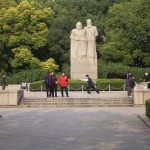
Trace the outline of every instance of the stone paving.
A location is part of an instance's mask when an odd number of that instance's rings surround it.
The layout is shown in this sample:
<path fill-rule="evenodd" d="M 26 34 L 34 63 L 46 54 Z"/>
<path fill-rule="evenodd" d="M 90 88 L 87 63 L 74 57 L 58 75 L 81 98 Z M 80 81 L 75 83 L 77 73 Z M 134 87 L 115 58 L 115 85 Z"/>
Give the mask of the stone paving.
<path fill-rule="evenodd" d="M 0 114 L 4 115 L 0 120 L 0 150 L 136 150 L 150 150 L 150 129 L 139 119 L 138 115 L 145 115 L 145 107 L 134 107 L 114 108 L 110 108 L 50 108 L 46 109 L 42 108 L 0 108 Z"/>

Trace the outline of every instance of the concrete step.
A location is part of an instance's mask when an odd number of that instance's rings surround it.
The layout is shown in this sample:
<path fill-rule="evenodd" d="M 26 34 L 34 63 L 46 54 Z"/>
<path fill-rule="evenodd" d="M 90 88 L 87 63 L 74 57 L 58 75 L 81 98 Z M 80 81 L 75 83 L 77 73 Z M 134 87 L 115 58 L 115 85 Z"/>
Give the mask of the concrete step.
<path fill-rule="evenodd" d="M 96 98 L 51 98 L 33 99 L 27 99 L 25 98 L 20 102 L 19 106 L 22 107 L 127 107 L 134 106 L 134 102 L 133 99 L 129 98 Z"/>

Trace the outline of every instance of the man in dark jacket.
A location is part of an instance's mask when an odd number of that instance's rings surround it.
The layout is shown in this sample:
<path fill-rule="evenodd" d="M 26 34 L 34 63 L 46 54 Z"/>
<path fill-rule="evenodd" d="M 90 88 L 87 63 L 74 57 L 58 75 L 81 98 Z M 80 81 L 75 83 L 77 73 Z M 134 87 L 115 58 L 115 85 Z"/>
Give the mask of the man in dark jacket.
<path fill-rule="evenodd" d="M 46 93 L 48 98 L 50 95 L 50 93 L 54 92 L 52 90 L 52 85 L 51 87 L 52 82 L 51 73 L 52 72 L 48 73 L 45 77 L 44 81 L 46 86 Z M 53 97 L 54 97 L 54 96 L 53 95 Z"/>
<path fill-rule="evenodd" d="M 133 77 L 131 72 L 128 72 L 126 80 L 127 93 L 129 97 L 132 97 L 132 93 L 135 85 L 135 81 L 134 77 Z"/>
<path fill-rule="evenodd" d="M 90 75 L 86 75 L 86 77 L 88 85 L 86 89 L 89 95 L 90 93 L 91 95 L 90 89 L 91 89 L 95 90 L 99 95 L 99 89 L 96 88 L 95 85 L 92 80 L 89 76 Z"/>
<path fill-rule="evenodd" d="M 53 71 L 51 71 L 52 85 L 52 90 L 51 88 L 52 91 L 50 92 L 53 92 L 49 94 L 51 95 L 52 93 L 53 98 L 54 97 L 54 93 L 55 93 L 55 97 L 57 97 L 57 78 Z"/>
<path fill-rule="evenodd" d="M 6 83 L 6 79 L 5 75 L 3 75 L 1 83 L 2 85 L 2 90 L 5 90 Z"/>

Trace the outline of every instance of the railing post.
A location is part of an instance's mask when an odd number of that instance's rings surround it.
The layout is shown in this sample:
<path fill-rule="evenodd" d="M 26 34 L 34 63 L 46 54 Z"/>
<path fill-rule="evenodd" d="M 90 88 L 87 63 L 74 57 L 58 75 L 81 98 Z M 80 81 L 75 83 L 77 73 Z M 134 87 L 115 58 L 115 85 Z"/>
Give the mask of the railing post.
<path fill-rule="evenodd" d="M 42 84 L 41 86 L 41 93 L 42 91 Z"/>
<path fill-rule="evenodd" d="M 109 84 L 109 92 L 111 90 L 111 86 Z"/>
<path fill-rule="evenodd" d="M 84 88 L 82 84 L 82 93 L 84 90 Z"/>
<path fill-rule="evenodd" d="M 68 91 L 70 91 L 70 86 L 68 84 Z"/>
<path fill-rule="evenodd" d="M 125 83 L 123 86 L 123 91 L 125 91 Z"/>
<path fill-rule="evenodd" d="M 28 85 L 28 92 L 30 92 L 30 82 Z"/>

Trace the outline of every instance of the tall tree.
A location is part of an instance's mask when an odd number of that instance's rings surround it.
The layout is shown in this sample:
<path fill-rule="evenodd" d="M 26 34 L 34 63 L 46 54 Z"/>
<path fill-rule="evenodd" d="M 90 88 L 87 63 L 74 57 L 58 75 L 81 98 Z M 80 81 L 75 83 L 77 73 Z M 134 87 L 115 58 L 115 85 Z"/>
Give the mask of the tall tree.
<path fill-rule="evenodd" d="M 53 12 L 50 8 L 44 8 L 36 2 L 29 2 L 26 0 L 24 0 L 15 7 L 11 7 L 7 9 L 3 7 L 0 11 L 0 45 L 2 57 L 6 62 L 9 57 L 9 62 L 13 68 L 16 61 L 17 63 L 18 61 L 18 52 L 20 53 L 29 53 L 33 54 L 29 56 L 36 57 L 37 57 L 37 54 L 40 49 L 44 47 L 47 43 L 48 31 L 48 27 L 51 23 Z M 24 52 L 26 51 L 18 51 L 18 49 L 22 49 L 22 46 L 27 47 L 23 49 L 28 51 Z M 18 64 L 19 70 L 21 65 L 24 68 L 21 69 L 25 68 L 23 64 L 22 65 Z M 27 56 L 25 54 L 20 56 L 25 57 Z M 17 64 L 16 66 L 15 68 L 17 68 Z M 5 69 L 7 68 L 2 68 Z"/>
<path fill-rule="evenodd" d="M 150 19 L 150 8 L 149 10 L 150 5 L 150 1 L 148 0 L 132 0 L 134 1 L 124 3 L 116 4 L 109 8 L 108 15 L 105 20 L 105 32 L 107 36 L 107 41 L 100 49 L 101 54 L 103 59 L 107 61 L 108 62 L 123 62 L 123 63 L 128 65 L 143 66 L 150 66 L 150 25 L 149 27 Z"/>

